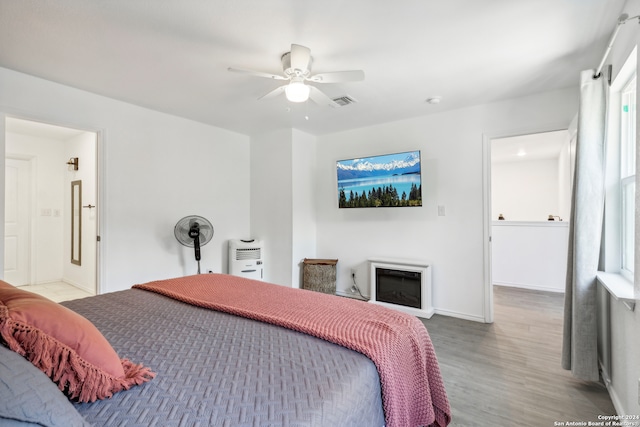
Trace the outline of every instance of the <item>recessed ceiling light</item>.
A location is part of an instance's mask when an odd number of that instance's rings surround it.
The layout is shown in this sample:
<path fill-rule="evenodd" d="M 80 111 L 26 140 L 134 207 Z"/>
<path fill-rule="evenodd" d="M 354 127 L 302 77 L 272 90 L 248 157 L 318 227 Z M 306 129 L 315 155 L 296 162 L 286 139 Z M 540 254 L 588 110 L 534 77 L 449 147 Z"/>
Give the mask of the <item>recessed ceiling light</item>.
<path fill-rule="evenodd" d="M 429 98 L 425 101 L 429 104 L 438 104 L 441 102 L 442 98 L 441 96 L 434 96 Z"/>

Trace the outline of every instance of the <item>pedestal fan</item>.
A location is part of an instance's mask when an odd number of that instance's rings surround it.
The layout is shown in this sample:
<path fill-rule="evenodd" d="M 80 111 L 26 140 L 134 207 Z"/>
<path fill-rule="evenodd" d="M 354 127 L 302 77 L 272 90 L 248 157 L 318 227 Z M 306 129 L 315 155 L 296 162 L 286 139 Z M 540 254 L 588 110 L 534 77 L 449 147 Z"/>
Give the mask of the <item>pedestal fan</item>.
<path fill-rule="evenodd" d="M 212 238 L 214 234 L 214 229 L 211 223 L 206 219 L 200 216 L 195 215 L 191 215 L 183 218 L 178 221 L 174 229 L 174 233 L 176 238 L 182 245 L 194 248 L 195 256 L 197 263 L 197 273 L 201 274 L 200 266 L 201 254 L 200 247 L 208 243 Z"/>

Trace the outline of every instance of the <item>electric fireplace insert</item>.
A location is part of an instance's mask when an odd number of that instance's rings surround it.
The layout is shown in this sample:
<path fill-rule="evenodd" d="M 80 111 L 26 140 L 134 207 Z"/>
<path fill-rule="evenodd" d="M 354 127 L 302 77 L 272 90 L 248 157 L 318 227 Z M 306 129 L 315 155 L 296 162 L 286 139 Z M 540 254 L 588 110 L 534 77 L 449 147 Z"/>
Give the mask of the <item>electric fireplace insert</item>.
<path fill-rule="evenodd" d="M 422 272 L 397 270 L 393 269 L 376 267 L 375 271 L 376 301 L 377 301 L 421 309 L 422 305 L 421 285 L 422 281 Z"/>

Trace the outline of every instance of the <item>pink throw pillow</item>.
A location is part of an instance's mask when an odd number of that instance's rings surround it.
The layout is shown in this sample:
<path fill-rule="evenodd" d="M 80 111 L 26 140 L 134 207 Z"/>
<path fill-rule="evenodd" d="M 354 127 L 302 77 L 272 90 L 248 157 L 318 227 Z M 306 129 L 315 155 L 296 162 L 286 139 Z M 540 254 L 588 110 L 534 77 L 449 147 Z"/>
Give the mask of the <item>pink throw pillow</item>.
<path fill-rule="evenodd" d="M 91 322 L 82 316 L 42 296 L 24 291 L 0 280 L 0 338 L 9 348 L 25 357 L 33 364 L 51 378 L 68 397 L 83 402 L 89 402 L 110 397 L 114 393 L 148 381 L 156 375 L 149 369 L 120 358 L 106 339 Z"/>

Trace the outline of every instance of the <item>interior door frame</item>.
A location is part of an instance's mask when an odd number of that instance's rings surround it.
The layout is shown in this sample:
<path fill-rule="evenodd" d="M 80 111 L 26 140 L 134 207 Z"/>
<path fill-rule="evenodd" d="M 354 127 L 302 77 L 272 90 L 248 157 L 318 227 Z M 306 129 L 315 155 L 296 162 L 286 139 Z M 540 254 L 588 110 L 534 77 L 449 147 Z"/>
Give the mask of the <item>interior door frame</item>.
<path fill-rule="evenodd" d="M 67 122 L 58 118 L 46 117 L 37 114 L 8 110 L 0 110 L 0 152 L 3 159 L 0 163 L 0 177 L 5 175 L 6 139 L 6 118 L 13 118 L 37 122 L 95 133 L 96 137 L 96 155 L 95 164 L 96 186 L 96 254 L 95 271 L 96 295 L 101 293 L 106 271 L 105 267 L 106 263 L 104 251 L 101 250 L 101 238 L 104 234 L 106 222 L 104 200 L 103 196 L 106 185 L 104 177 L 105 163 L 104 149 L 106 130 L 93 126 Z M 5 216 L 4 208 L 5 200 L 5 191 L 4 186 L 0 186 L 0 223 L 4 224 Z M 0 274 L 3 279 L 5 249 L 3 243 L 0 247 Z M 1 236 L 4 240 L 4 229 Z"/>
<path fill-rule="evenodd" d="M 494 139 L 565 130 L 569 128 L 570 124 L 553 123 L 551 124 L 515 129 L 507 129 L 495 131 L 491 131 L 483 133 L 482 137 L 483 209 L 483 262 L 484 300 L 484 323 L 493 323 L 494 319 L 494 307 L 492 273 L 492 208 L 491 185 L 491 141 Z"/>

